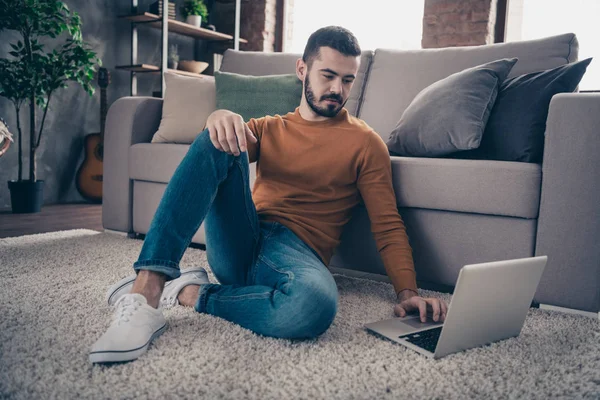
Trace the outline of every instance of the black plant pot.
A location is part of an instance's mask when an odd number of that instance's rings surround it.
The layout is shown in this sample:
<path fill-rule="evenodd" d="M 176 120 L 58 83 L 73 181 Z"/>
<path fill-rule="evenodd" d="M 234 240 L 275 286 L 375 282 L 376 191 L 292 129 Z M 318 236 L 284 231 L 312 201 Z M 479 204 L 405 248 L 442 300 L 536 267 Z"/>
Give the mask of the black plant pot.
<path fill-rule="evenodd" d="M 44 180 L 38 180 L 34 182 L 29 180 L 24 180 L 20 181 L 8 181 L 8 185 L 11 195 L 11 204 L 13 213 L 35 213 L 40 212 L 43 201 L 43 194 Z"/>

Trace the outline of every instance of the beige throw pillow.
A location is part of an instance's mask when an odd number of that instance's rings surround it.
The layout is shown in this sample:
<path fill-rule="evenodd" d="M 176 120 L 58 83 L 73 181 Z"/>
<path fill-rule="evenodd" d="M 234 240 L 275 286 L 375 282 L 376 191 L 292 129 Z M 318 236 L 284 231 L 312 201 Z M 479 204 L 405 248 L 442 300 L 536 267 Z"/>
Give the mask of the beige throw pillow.
<path fill-rule="evenodd" d="M 159 128 L 152 138 L 152 143 L 175 143 L 190 144 L 204 128 L 207 118 L 216 108 L 216 93 L 214 76 L 192 77 L 183 76 L 172 72 L 165 72 L 165 79 L 166 88 L 163 103 L 162 116 Z"/>

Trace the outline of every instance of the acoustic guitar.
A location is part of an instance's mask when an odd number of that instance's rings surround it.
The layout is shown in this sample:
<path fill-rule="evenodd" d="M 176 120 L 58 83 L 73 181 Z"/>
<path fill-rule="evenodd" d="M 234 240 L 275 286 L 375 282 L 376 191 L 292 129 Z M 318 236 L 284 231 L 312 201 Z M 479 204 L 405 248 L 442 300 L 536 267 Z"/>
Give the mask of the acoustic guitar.
<path fill-rule="evenodd" d="M 98 73 L 98 84 L 101 89 L 100 116 L 100 120 L 101 128 L 100 133 L 94 133 L 86 135 L 84 142 L 85 154 L 85 158 L 77 173 L 76 182 L 77 191 L 87 200 L 91 202 L 98 203 L 102 203 L 103 167 L 103 145 L 107 108 L 106 89 L 110 82 L 110 74 L 106 68 L 100 67 Z"/>

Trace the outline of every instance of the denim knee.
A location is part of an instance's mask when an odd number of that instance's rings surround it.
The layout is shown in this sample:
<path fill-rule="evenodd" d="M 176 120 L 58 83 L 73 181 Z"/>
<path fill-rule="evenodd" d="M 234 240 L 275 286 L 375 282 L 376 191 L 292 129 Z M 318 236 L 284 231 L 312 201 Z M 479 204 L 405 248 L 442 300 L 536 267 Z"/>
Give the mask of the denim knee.
<path fill-rule="evenodd" d="M 318 337 L 326 331 L 333 322 L 337 313 L 338 303 L 338 296 L 337 287 L 332 288 L 324 285 L 320 287 L 299 285 L 291 289 L 294 291 L 290 295 L 292 302 L 296 308 L 293 314 L 294 318 L 287 320 L 286 326 L 281 326 L 283 336 L 293 339 L 310 339 Z"/>
<path fill-rule="evenodd" d="M 195 138 L 190 147 L 194 149 L 200 146 L 202 154 L 206 155 L 207 150 L 214 155 L 222 155 L 229 156 L 228 154 L 222 151 L 217 149 L 212 142 L 210 138 L 209 129 L 205 129 Z M 227 158 L 226 156 L 222 158 Z"/>
<path fill-rule="evenodd" d="M 216 148 L 212 142 L 208 129 L 204 130 L 195 138 L 188 151 L 196 151 L 198 152 L 197 156 L 204 157 L 210 156 L 215 161 L 222 161 L 229 168 L 234 162 L 238 162 L 243 168 L 248 169 L 249 161 L 247 152 L 242 152 L 237 156 L 225 152 Z"/>
<path fill-rule="evenodd" d="M 317 337 L 326 332 L 333 322 L 337 313 L 337 298 L 329 300 L 316 302 L 314 299 L 312 303 L 313 310 L 312 314 L 314 319 L 308 318 L 311 323 L 310 330 L 312 337 Z"/>

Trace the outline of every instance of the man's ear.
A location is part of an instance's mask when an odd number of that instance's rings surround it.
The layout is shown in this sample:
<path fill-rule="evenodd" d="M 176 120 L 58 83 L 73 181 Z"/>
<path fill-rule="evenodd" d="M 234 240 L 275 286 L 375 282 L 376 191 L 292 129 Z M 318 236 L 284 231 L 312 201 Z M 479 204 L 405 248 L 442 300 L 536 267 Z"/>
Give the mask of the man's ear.
<path fill-rule="evenodd" d="M 307 73 L 307 66 L 302 59 L 303 58 L 299 58 L 296 63 L 296 73 L 298 78 L 303 82 L 304 82 L 306 73 Z"/>

